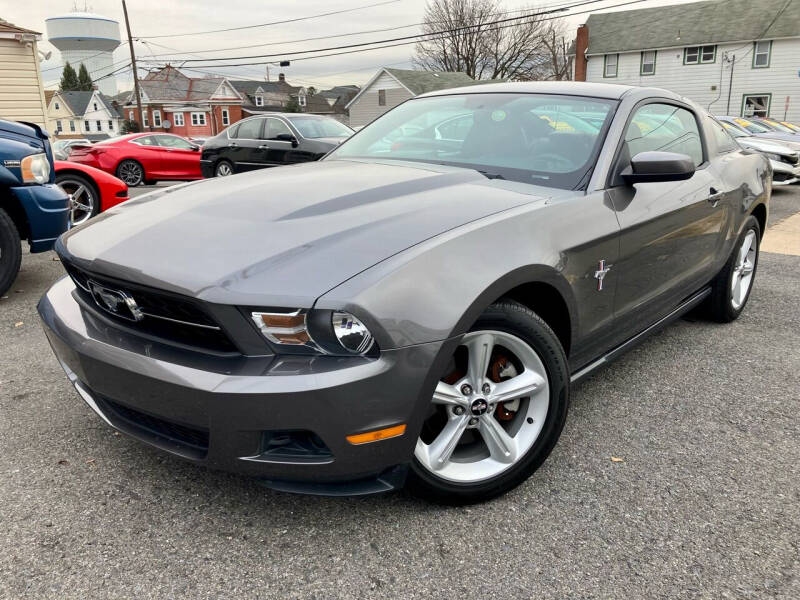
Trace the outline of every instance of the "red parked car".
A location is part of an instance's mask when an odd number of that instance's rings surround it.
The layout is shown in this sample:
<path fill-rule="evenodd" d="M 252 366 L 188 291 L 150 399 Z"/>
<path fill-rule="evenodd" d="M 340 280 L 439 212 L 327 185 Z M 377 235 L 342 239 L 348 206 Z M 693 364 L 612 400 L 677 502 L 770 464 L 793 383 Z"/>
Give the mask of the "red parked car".
<path fill-rule="evenodd" d="M 160 180 L 189 180 L 202 179 L 200 164 L 200 147 L 176 135 L 157 133 L 136 133 L 122 136 L 88 146 L 74 146 L 67 160 L 98 168 L 117 177 L 131 187 L 146 183 L 153 183 Z"/>
<path fill-rule="evenodd" d="M 101 170 L 78 163 L 56 160 L 54 164 L 55 172 L 55 183 L 71 196 L 72 202 L 70 214 L 70 220 L 72 226 L 81 224 L 97 214 L 125 201 L 129 198 L 127 185 L 119 179 Z"/>

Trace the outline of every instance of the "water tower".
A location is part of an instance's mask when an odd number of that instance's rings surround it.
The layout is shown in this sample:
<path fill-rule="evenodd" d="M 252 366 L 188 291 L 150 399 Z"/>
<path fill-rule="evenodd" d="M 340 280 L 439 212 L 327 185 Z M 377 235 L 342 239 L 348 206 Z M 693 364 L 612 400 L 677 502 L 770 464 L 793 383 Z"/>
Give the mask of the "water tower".
<path fill-rule="evenodd" d="M 68 61 L 77 71 L 81 63 L 85 64 L 93 81 L 114 71 L 118 67 L 113 66 L 113 52 L 120 44 L 119 22 L 110 18 L 87 12 L 75 12 L 46 19 L 48 41 L 60 51 L 63 65 Z M 96 85 L 102 93 L 111 96 L 117 94 L 116 78 L 112 75 L 96 81 Z"/>

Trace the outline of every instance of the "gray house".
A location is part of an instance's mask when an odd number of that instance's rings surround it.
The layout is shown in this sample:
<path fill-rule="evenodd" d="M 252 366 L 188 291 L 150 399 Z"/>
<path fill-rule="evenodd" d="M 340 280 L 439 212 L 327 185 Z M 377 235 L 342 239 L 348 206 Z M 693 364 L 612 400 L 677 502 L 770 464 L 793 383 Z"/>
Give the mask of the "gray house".
<path fill-rule="evenodd" d="M 436 72 L 417 70 L 403 70 L 383 67 L 371 79 L 345 107 L 349 110 L 351 127 L 362 127 L 404 101 L 428 92 L 478 83 L 467 75 L 459 72 Z"/>

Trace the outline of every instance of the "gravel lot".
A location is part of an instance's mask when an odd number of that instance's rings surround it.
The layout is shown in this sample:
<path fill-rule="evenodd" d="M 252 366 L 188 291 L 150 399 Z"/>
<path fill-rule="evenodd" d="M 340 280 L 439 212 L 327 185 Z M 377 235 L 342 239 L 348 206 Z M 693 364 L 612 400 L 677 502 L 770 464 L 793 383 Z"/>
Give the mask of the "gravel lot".
<path fill-rule="evenodd" d="M 353 500 L 295 496 L 265 490 L 251 479 L 205 470 L 162 455 L 107 428 L 78 398 L 52 355 L 34 312 L 37 299 L 62 272 L 52 253 L 24 256 L 22 273 L 0 308 L 0 589 L 2 598 L 475 598 L 800 598 L 800 353 L 798 349 L 800 256 L 763 253 L 749 307 L 736 323 L 726 326 L 688 319 L 675 324 L 575 389 L 570 417 L 559 445 L 541 470 L 517 490 L 494 502 L 461 510 L 431 506 L 394 494 Z M 800 188 L 775 192 L 771 221 L 800 212 Z"/>

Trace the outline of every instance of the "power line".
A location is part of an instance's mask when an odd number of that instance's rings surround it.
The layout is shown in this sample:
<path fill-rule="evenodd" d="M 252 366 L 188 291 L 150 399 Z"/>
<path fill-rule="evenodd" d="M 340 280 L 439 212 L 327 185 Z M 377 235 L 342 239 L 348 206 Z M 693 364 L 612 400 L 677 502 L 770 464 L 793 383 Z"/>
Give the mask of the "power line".
<path fill-rule="evenodd" d="M 151 36 L 137 36 L 137 39 L 151 39 L 181 37 L 242 30 L 291 23 L 323 17 L 357 11 L 393 3 L 400 2 L 400 0 L 385 0 L 385 1 L 364 6 L 345 9 L 290 19 L 265 23 L 229 28 L 188 33 L 159 35 Z"/>
<path fill-rule="evenodd" d="M 354 50 L 348 50 L 341 52 L 332 52 L 332 53 L 298 57 L 291 59 L 295 62 L 363 52 L 398 47 L 428 41 L 434 41 L 445 37 L 440 35 L 440 37 L 430 37 L 426 39 L 418 39 L 368 48 L 361 47 Z M 267 64 L 274 61 L 260 61 L 256 62 L 221 64 L 210 64 L 194 65 L 199 68 L 208 67 L 217 68 L 250 66 Z M 630 0 L 630 1 L 610 6 L 605 8 L 613 8 L 641 3 L 649 0 Z M 488 28 L 485 31 L 496 31 L 516 26 L 518 23 Z M 593 11 L 589 10 L 571 13 L 571 15 L 585 14 Z M 556 19 L 561 17 L 546 17 L 538 20 L 544 21 Z M 264 57 L 285 57 L 287 54 L 277 55 L 264 55 Z M 543 13 L 538 13 L 533 15 L 529 15 L 527 18 L 537 17 Z M 413 37 L 418 38 L 436 34 L 421 34 L 423 35 Z M 300 54 L 310 52 L 321 51 L 319 50 L 311 50 L 303 52 L 297 52 Z M 376 41 L 369 44 L 378 44 L 383 43 L 383 41 Z M 247 57 L 228 57 L 227 60 Z M 591 0 L 592 2 L 603 1 L 605 0 Z M 359 44 L 357 46 L 370 45 L 368 44 Z M 468 27 L 476 27 L 476 25 L 472 25 Z"/>

